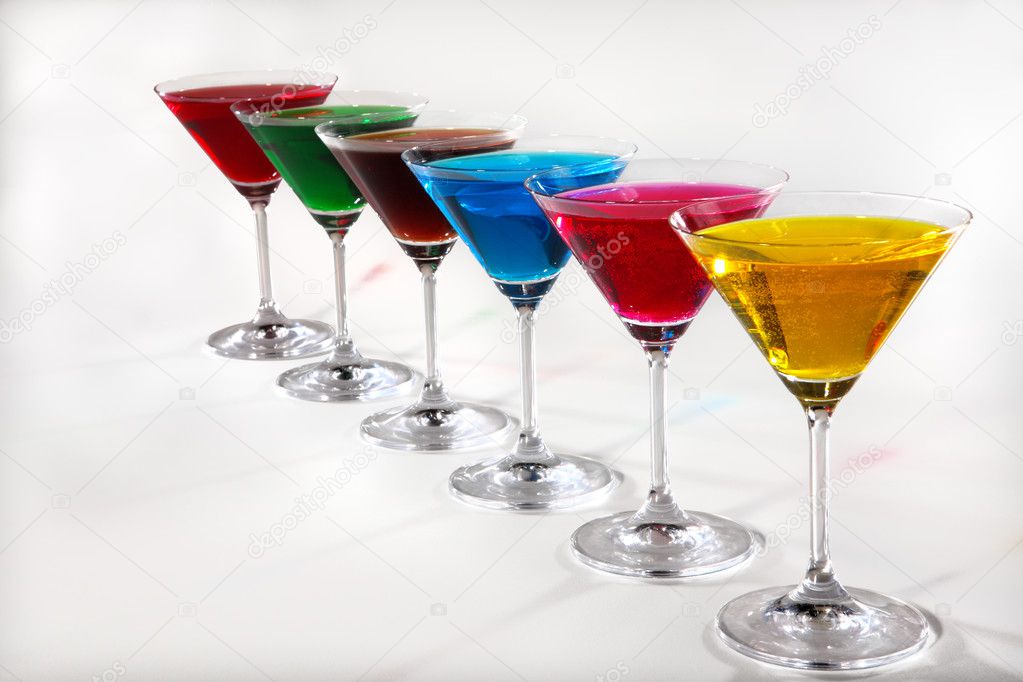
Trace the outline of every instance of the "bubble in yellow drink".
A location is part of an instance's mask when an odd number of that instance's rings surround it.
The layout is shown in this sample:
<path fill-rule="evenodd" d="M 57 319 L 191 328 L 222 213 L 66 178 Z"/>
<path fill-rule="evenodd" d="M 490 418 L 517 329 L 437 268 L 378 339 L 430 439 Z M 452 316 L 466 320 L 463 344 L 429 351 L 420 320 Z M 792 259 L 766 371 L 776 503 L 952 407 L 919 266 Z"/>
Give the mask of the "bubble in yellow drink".
<path fill-rule="evenodd" d="M 803 401 L 835 400 L 846 393 L 880 347 L 955 238 L 955 232 L 937 225 L 898 218 L 843 216 L 804 216 L 740 221 L 699 231 L 701 238 L 686 241 L 761 351 L 793 393 Z"/>

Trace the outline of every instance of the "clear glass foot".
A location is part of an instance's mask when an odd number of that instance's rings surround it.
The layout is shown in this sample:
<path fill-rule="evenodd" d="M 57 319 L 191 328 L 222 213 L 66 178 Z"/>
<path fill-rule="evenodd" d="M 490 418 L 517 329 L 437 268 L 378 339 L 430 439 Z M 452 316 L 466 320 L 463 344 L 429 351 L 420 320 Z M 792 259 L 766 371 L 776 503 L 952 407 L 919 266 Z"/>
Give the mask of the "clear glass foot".
<path fill-rule="evenodd" d="M 361 433 L 364 439 L 370 443 L 385 448 L 410 451 L 438 451 L 502 445 L 517 423 L 499 409 L 481 405 L 450 400 L 443 391 L 431 387 L 428 382 L 419 401 L 409 406 L 396 408 L 371 415 L 362 422 Z"/>
<path fill-rule="evenodd" d="M 234 359 L 263 360 L 298 358 L 321 354 L 329 351 L 334 341 L 334 330 L 327 324 L 316 321 L 287 318 L 272 301 L 263 301 L 251 321 L 231 326 L 211 334 L 207 341 L 207 346 L 218 355 Z"/>
<path fill-rule="evenodd" d="M 707 513 L 680 510 L 670 497 L 652 493 L 646 505 L 638 512 L 625 512 L 593 520 L 576 530 L 572 537 L 572 549 L 582 562 L 597 569 L 621 575 L 652 578 L 679 578 L 701 576 L 737 566 L 751 559 L 757 547 L 752 532 L 743 526 L 723 517 Z"/>
<path fill-rule="evenodd" d="M 840 588 L 841 598 L 818 601 L 801 597 L 795 586 L 765 589 L 740 596 L 725 605 L 717 616 L 718 634 L 727 645 L 745 655 L 761 661 L 791 668 L 822 670 L 855 670 L 888 664 L 902 659 L 920 650 L 926 643 L 929 627 L 925 616 L 915 608 L 899 600 L 868 590 Z"/>
<path fill-rule="evenodd" d="M 520 436 L 518 444 L 512 453 L 459 468 L 449 478 L 449 489 L 456 498 L 470 504 L 496 509 L 535 510 L 561 508 L 591 501 L 606 494 L 616 487 L 620 479 L 611 469 L 596 461 L 580 457 L 551 454 L 539 437 Z"/>
<path fill-rule="evenodd" d="M 412 389 L 421 379 L 412 369 L 400 363 L 362 357 L 352 342 L 338 344 L 327 358 L 321 362 L 304 365 L 284 372 L 277 378 L 277 385 L 292 397 L 308 401 L 335 402 L 378 399 L 397 395 Z"/>

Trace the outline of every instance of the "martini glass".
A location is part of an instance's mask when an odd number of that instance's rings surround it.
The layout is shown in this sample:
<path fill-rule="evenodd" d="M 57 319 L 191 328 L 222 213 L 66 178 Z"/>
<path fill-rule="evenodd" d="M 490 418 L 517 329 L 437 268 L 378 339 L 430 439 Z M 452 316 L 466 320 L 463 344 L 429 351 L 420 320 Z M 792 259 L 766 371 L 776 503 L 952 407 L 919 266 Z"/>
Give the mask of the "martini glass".
<path fill-rule="evenodd" d="M 418 377 L 404 364 L 363 357 L 351 337 L 348 323 L 345 266 L 345 237 L 366 205 L 361 194 L 314 131 L 315 125 L 340 118 L 348 121 L 349 133 L 381 131 L 410 125 L 428 101 L 415 94 L 373 91 L 334 91 L 318 105 L 266 111 L 258 102 L 246 101 L 232 105 L 232 110 L 303 203 L 313 218 L 327 233 L 333 245 L 337 322 L 337 334 L 332 352 L 325 360 L 288 370 L 278 377 L 277 384 L 291 397 L 320 402 L 377 399 L 410 389 Z"/>
<path fill-rule="evenodd" d="M 518 439 L 512 451 L 458 469 L 450 476 L 449 489 L 460 500 L 477 505 L 503 509 L 549 509 L 580 503 L 610 491 L 619 480 L 609 468 L 591 459 L 552 453 L 540 434 L 536 393 L 535 352 L 536 308 L 553 286 L 571 254 L 522 184 L 531 175 L 558 167 L 577 168 L 579 182 L 609 182 L 615 179 L 636 149 L 635 145 L 619 140 L 591 137 L 551 136 L 518 141 L 513 149 L 465 156 L 457 143 L 414 148 L 402 156 L 497 287 L 516 309 L 521 362 L 523 418 Z"/>
<path fill-rule="evenodd" d="M 928 634 L 927 619 L 917 609 L 896 599 L 871 591 L 844 587 L 836 578 L 829 551 L 829 433 L 833 410 L 853 386 L 940 261 L 971 219 L 970 212 L 952 204 L 925 198 L 869 193 L 813 192 L 780 195 L 762 217 L 703 228 L 745 198 L 731 198 L 688 205 L 672 216 L 672 222 L 759 349 L 806 413 L 810 434 L 811 557 L 801 584 L 755 591 L 732 600 L 717 614 L 718 633 L 729 646 L 754 659 L 794 668 L 844 670 L 872 667 L 897 661 L 923 648 Z"/>
<path fill-rule="evenodd" d="M 306 72 L 270 70 L 217 73 L 180 78 L 156 84 L 155 91 L 212 161 L 250 205 L 255 218 L 259 277 L 260 301 L 253 319 L 215 332 L 207 339 L 207 345 L 214 353 L 231 358 L 259 360 L 301 357 L 327 352 L 333 343 L 333 330 L 324 323 L 286 317 L 273 299 L 270 275 L 266 209 L 282 178 L 231 111 L 231 105 L 248 99 L 256 106 L 269 111 L 288 105 L 297 106 L 319 104 L 330 93 L 337 79 L 335 75 L 311 76 Z"/>
<path fill-rule="evenodd" d="M 496 408 L 452 400 L 445 389 L 437 361 L 438 349 L 436 314 L 436 271 L 457 240 L 457 234 L 431 200 L 401 159 L 401 153 L 415 146 L 439 141 L 462 140 L 465 152 L 510 148 L 520 135 L 526 119 L 500 114 L 466 114 L 448 111 L 427 111 L 418 116 L 413 126 L 387 131 L 349 135 L 351 120 L 343 119 L 317 126 L 316 131 L 421 274 L 425 300 L 427 375 L 419 399 L 412 404 L 371 415 L 361 425 L 362 436 L 370 443 L 391 449 L 425 451 L 473 448 L 500 442 L 514 426 L 513 420 Z M 373 120 L 377 115 L 367 115 L 359 118 Z"/>
<path fill-rule="evenodd" d="M 632 161 L 615 183 L 590 182 L 581 188 L 571 169 L 551 171 L 531 178 L 526 184 L 533 196 L 647 357 L 650 374 L 651 488 L 639 511 L 627 511 L 590 521 L 573 533 L 572 546 L 577 558 L 591 567 L 622 575 L 652 578 L 694 577 L 730 568 L 751 559 L 755 549 L 753 534 L 741 525 L 717 515 L 681 509 L 669 484 L 666 433 L 666 381 L 670 354 L 709 296 L 712 285 L 667 221 L 672 212 L 689 201 L 740 194 L 749 197 L 733 209 L 737 216 L 750 216 L 762 211 L 789 177 L 783 171 L 764 165 L 724 160 L 666 159 Z"/>

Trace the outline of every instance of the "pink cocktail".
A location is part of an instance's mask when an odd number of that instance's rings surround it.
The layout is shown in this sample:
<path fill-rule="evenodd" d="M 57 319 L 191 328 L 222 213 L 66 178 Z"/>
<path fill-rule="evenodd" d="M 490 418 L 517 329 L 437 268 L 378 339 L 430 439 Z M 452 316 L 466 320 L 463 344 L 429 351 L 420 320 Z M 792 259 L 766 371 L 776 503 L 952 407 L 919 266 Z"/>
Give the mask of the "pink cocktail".
<path fill-rule="evenodd" d="M 677 504 L 669 486 L 666 440 L 666 377 L 669 354 L 704 304 L 713 286 L 668 220 L 673 212 L 695 201 L 730 197 L 727 211 L 706 211 L 707 225 L 761 214 L 788 177 L 783 171 L 755 164 L 689 159 L 629 162 L 614 184 L 595 184 L 596 173 L 581 168 L 557 170 L 531 177 L 526 183 L 534 198 L 629 331 L 645 350 L 650 368 L 652 482 L 645 504 L 637 511 L 628 511 L 591 521 L 574 532 L 571 545 L 578 559 L 596 568 L 617 574 L 656 578 L 678 578 L 708 574 L 741 564 L 752 557 L 755 547 L 753 534 L 740 524 L 715 514 L 682 510 Z"/>

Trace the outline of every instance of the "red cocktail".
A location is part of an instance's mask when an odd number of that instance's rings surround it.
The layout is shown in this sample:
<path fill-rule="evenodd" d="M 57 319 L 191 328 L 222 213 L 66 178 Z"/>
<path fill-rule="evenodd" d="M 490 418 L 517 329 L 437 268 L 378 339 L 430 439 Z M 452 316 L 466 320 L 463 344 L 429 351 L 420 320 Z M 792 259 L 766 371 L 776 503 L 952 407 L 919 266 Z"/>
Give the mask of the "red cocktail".
<path fill-rule="evenodd" d="M 315 105 L 323 102 L 338 78 L 333 75 L 316 75 L 295 71 L 254 71 L 209 74 L 176 79 L 158 84 L 154 90 L 222 173 L 248 201 L 255 217 L 259 268 L 260 303 L 252 320 L 217 331 L 208 338 L 207 347 L 219 355 L 242 359 L 279 359 L 310 356 L 331 350 L 334 334 L 330 326 L 317 321 L 288 319 L 273 300 L 270 274 L 266 208 L 282 178 L 231 110 L 233 104 L 245 100 L 268 112 L 288 106 Z"/>
<path fill-rule="evenodd" d="M 526 186 L 624 324 L 645 350 L 650 368 L 652 484 L 645 503 L 637 512 L 629 511 L 591 521 L 574 532 L 571 545 L 579 560 L 596 568 L 617 574 L 655 578 L 676 578 L 703 575 L 741 564 L 752 557 L 755 547 L 753 534 L 741 525 L 717 515 L 680 509 L 669 487 L 666 441 L 666 378 L 669 354 L 709 296 L 711 283 L 668 220 L 672 213 L 696 200 L 730 197 L 731 213 L 722 212 L 720 217 L 737 213 L 753 218 L 763 211 L 787 179 L 785 172 L 758 164 L 690 159 L 668 159 L 656 161 L 631 161 L 615 183 L 584 186 L 579 169 L 556 170 L 529 178 Z M 707 212 L 708 224 L 715 222 L 712 212 Z"/>

